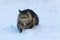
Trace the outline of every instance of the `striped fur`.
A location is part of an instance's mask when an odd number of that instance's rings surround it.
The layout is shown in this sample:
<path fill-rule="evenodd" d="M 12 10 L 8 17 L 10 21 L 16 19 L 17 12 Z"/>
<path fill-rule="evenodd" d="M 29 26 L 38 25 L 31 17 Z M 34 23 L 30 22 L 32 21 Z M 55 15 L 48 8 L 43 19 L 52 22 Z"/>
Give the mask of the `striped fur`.
<path fill-rule="evenodd" d="M 17 22 L 17 26 L 19 31 L 22 32 L 23 29 L 30 29 L 36 25 L 38 25 L 39 21 L 39 19 L 36 13 L 29 9 L 26 9 L 22 11 L 20 9 L 19 12 Z"/>

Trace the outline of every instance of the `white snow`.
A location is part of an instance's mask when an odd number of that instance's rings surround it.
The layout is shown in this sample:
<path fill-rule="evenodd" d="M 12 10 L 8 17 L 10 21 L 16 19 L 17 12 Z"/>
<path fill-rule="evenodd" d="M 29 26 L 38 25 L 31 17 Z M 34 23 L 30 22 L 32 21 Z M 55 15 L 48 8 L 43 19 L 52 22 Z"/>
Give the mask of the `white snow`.
<path fill-rule="evenodd" d="M 60 40 L 60 0 L 0 0 L 0 40 Z M 17 22 L 17 18 L 19 11 L 18 13 L 19 8 L 21 10 L 27 9 L 31 9 L 35 11 L 33 12 L 37 12 L 36 13 L 39 17 L 39 25 L 35 26 L 34 28 L 25 30 L 21 33 L 20 34 L 17 28 L 17 24 L 16 26 Z"/>

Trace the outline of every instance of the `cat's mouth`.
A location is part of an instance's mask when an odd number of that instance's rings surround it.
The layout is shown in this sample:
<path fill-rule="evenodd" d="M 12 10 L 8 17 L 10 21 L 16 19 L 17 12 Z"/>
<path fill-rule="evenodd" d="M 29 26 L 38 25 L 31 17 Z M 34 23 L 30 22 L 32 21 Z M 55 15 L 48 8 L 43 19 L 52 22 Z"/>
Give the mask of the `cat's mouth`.
<path fill-rule="evenodd" d="M 21 19 L 22 24 L 23 23 L 27 23 L 27 20 L 29 19 Z"/>

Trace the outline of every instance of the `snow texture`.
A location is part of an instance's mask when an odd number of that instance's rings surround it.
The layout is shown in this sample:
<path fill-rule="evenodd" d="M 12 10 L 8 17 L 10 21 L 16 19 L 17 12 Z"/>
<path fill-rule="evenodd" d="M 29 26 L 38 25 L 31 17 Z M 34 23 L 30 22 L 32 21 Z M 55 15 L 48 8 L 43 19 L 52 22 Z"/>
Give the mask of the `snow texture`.
<path fill-rule="evenodd" d="M 60 40 L 60 0 L 0 0 L 0 40 Z M 17 17 L 19 13 L 18 11 L 19 9 L 22 10 L 27 9 L 31 9 L 38 15 L 39 19 L 39 25 L 35 26 L 34 28 L 25 30 L 21 33 L 20 34 L 17 28 L 17 24 L 16 26 L 17 22 Z"/>

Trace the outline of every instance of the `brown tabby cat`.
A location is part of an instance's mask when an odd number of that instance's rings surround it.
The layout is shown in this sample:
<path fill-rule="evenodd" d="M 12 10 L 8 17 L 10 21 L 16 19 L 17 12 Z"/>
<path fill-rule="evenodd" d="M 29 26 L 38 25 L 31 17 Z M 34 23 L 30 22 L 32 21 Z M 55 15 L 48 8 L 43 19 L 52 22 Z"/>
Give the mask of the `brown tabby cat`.
<path fill-rule="evenodd" d="M 30 29 L 36 25 L 38 25 L 39 21 L 39 19 L 35 12 L 33 12 L 33 11 L 29 9 L 26 9 L 22 11 L 20 9 L 19 11 L 17 23 L 17 25 L 18 29 L 21 33 L 23 29 Z"/>

